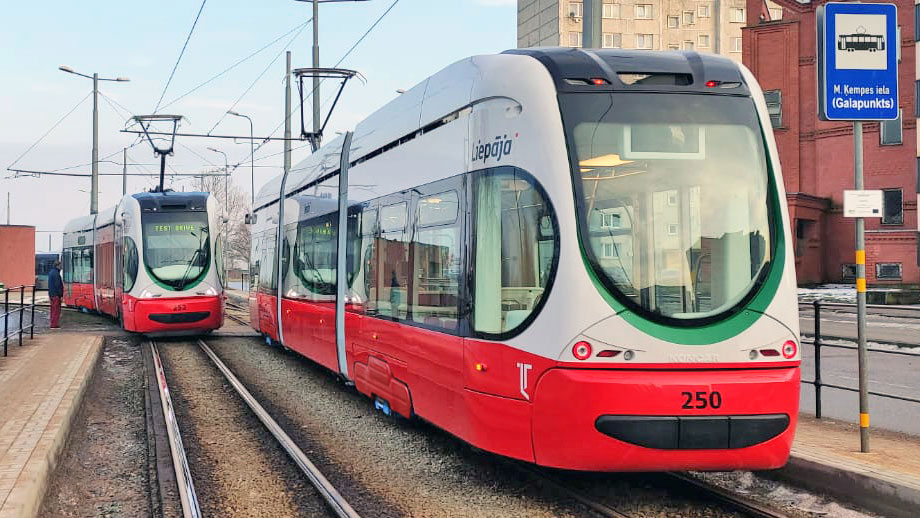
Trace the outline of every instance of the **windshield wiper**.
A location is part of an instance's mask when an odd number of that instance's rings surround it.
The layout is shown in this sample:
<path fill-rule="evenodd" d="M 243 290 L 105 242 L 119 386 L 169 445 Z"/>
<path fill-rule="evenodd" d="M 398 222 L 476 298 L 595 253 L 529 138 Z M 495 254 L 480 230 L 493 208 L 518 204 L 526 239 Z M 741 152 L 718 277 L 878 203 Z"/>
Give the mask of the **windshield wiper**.
<path fill-rule="evenodd" d="M 197 236 L 199 239 L 199 245 L 188 262 L 184 273 L 177 286 L 177 289 L 184 289 L 187 284 L 187 279 L 196 259 L 202 254 L 203 238 L 205 233 L 209 233 L 208 227 L 201 227 L 201 233 Z M 194 237 L 195 233 L 190 232 Z"/>

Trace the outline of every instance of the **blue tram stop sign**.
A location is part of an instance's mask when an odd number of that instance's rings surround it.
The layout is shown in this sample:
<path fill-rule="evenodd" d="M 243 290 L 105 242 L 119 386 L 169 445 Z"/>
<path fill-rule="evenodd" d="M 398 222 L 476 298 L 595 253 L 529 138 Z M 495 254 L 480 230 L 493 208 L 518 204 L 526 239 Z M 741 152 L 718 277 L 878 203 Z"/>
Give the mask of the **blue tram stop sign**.
<path fill-rule="evenodd" d="M 819 7 L 817 13 L 818 69 L 818 103 L 819 117 L 823 120 L 895 120 L 898 116 L 898 64 L 897 7 L 892 4 L 868 3 L 844 3 L 830 2 Z"/>

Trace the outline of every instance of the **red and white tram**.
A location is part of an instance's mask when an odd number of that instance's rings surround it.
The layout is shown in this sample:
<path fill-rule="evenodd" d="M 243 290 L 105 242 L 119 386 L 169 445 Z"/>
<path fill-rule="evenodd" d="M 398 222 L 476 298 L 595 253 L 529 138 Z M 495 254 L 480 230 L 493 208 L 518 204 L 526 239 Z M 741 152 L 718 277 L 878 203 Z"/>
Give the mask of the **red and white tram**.
<path fill-rule="evenodd" d="M 116 207 L 104 210 L 97 214 L 74 219 L 65 225 L 62 256 L 65 304 L 109 315 L 120 320 L 125 330 L 153 334 L 179 334 L 207 332 L 222 327 L 224 315 L 223 273 L 221 267 L 222 241 L 216 200 L 206 193 L 152 192 L 125 196 Z"/>
<path fill-rule="evenodd" d="M 525 49 L 461 60 L 422 82 L 358 124 L 350 141 L 347 135 L 330 142 L 288 174 L 269 183 L 258 196 L 253 227 L 251 321 L 257 331 L 344 376 L 385 411 L 424 419 L 482 449 L 541 465 L 580 470 L 709 470 L 777 468 L 786 462 L 794 436 L 799 397 L 798 321 L 793 257 L 780 166 L 763 93 L 747 68 L 722 57 L 704 54 L 566 49 Z M 339 217 L 339 192 L 347 192 L 347 216 Z M 338 184 L 347 163 L 347 190 Z"/>

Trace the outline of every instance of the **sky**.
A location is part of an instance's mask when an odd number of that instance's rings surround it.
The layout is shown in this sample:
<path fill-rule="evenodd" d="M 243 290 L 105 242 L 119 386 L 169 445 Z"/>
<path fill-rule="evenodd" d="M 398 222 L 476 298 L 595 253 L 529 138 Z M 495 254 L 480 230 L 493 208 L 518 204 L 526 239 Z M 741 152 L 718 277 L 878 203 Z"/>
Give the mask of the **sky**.
<path fill-rule="evenodd" d="M 128 174 L 158 172 L 160 165 L 149 144 L 121 131 L 131 115 L 153 113 L 159 101 L 162 113 L 184 115 L 182 132 L 249 136 L 249 121 L 224 114 L 229 108 L 252 117 L 255 136 L 269 135 L 284 122 L 284 50 L 292 50 L 293 68 L 312 66 L 311 4 L 292 0 L 207 0 L 172 80 L 163 92 L 201 5 L 199 0 L 160 0 L 155 3 L 119 0 L 92 0 L 85 2 L 51 0 L 43 3 L 19 2 L 4 6 L 3 28 L 0 32 L 0 67 L 4 76 L 0 89 L 0 224 L 7 221 L 7 192 L 11 200 L 10 223 L 36 226 L 36 250 L 48 250 L 60 249 L 61 231 L 68 220 L 89 213 L 90 177 L 17 177 L 6 168 L 90 174 L 92 155 L 92 81 L 57 70 L 62 64 L 88 76 L 98 72 L 102 78 L 127 77 L 131 82 L 100 82 L 99 113 L 99 172 L 119 175 L 100 177 L 99 209 L 114 206 L 122 196 L 122 149 L 128 146 Z M 500 52 L 516 45 L 516 0 L 370 0 L 363 2 L 328 3 L 320 6 L 320 66 L 333 66 L 395 1 L 395 6 L 339 66 L 360 71 L 367 83 L 349 82 L 331 118 L 325 134 L 347 130 L 394 97 L 399 89 L 408 89 L 444 67 L 467 56 Z M 224 156 L 206 148 L 213 147 L 225 152 L 233 173 L 232 180 L 248 193 L 250 181 L 250 141 L 177 137 L 174 155 L 167 158 L 168 172 L 195 173 L 214 171 L 224 166 Z M 256 152 L 254 175 L 256 189 L 282 172 L 281 142 L 271 142 Z M 152 175 L 128 178 L 128 193 L 149 190 L 159 180 Z M 192 190 L 193 179 L 166 179 L 167 188 Z M 305 141 L 293 143 L 295 164 L 310 153 Z M 330 101 L 335 92 L 331 84 L 323 88 L 321 98 Z M 198 89 L 194 89 L 255 52 L 253 56 Z M 292 130 L 295 136 L 301 131 L 299 117 L 295 116 Z M 295 106 L 299 102 L 296 87 L 293 94 Z"/>

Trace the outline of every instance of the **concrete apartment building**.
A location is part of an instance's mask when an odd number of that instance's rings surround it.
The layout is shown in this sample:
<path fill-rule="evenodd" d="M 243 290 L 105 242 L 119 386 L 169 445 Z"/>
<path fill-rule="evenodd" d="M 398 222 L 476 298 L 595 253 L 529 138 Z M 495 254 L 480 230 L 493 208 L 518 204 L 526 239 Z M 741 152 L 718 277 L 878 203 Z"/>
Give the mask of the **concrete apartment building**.
<path fill-rule="evenodd" d="M 742 28 L 747 22 L 746 0 L 603 0 L 602 13 L 602 47 L 609 48 L 663 50 L 692 50 L 718 53 L 739 61 L 742 57 Z M 582 43 L 583 2 L 571 0 L 518 0 L 518 47 L 551 46 L 581 47 Z M 766 16 L 771 20 L 782 19 L 782 8 L 767 0 Z"/>

